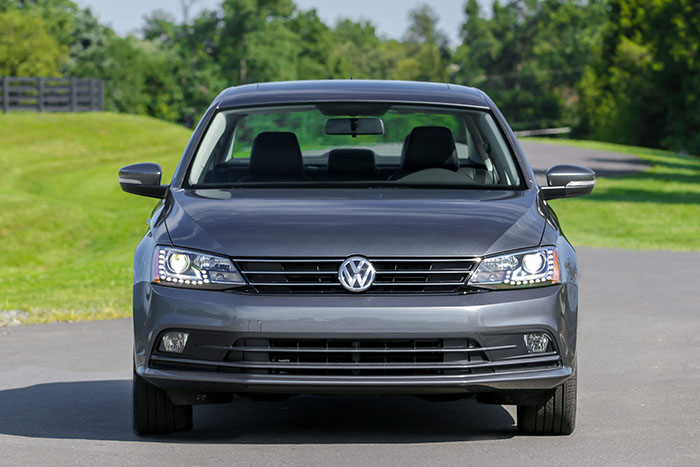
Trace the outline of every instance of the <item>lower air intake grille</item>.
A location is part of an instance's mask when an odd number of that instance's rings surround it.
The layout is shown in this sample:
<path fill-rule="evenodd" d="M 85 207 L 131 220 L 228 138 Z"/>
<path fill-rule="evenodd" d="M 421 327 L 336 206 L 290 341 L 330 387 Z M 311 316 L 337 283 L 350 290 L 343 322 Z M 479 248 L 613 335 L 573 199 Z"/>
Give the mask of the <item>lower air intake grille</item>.
<path fill-rule="evenodd" d="M 230 361 L 257 362 L 265 363 L 268 374 L 313 375 L 353 375 L 358 376 L 397 375 L 435 375 L 465 373 L 463 368 L 450 368 L 450 363 L 457 365 L 473 362 L 485 362 L 486 358 L 473 340 L 465 339 L 443 340 L 439 339 L 397 340 L 348 340 L 245 339 L 237 341 L 236 346 L 242 350 L 231 351 L 226 359 Z"/>

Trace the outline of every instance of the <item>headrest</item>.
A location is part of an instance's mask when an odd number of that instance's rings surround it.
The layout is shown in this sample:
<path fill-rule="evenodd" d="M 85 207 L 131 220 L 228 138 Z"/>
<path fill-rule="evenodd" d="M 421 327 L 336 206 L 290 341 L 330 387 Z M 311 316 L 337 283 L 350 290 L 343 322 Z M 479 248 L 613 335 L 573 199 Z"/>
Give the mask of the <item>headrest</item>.
<path fill-rule="evenodd" d="M 303 175 L 303 160 L 299 144 L 296 135 L 290 132 L 264 132 L 257 135 L 252 144 L 250 158 L 250 173 L 254 176 L 279 177 L 295 177 Z"/>
<path fill-rule="evenodd" d="M 402 169 L 406 171 L 416 171 L 431 168 L 442 168 L 455 171 L 459 169 L 459 161 L 453 136 L 449 128 L 440 126 L 423 126 L 414 128 L 404 141 L 401 161 Z"/>
<path fill-rule="evenodd" d="M 328 158 L 328 169 L 329 173 L 339 175 L 361 175 L 370 174 L 375 171 L 375 154 L 372 150 L 366 149 L 334 149 L 330 151 Z"/>

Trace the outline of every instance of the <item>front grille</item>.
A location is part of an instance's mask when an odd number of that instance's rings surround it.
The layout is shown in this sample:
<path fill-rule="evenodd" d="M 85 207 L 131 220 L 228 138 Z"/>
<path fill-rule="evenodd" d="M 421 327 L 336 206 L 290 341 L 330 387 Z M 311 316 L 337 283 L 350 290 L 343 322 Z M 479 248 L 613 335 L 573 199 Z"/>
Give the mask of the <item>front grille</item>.
<path fill-rule="evenodd" d="M 231 345 L 206 343 L 204 338 L 188 343 L 187 355 L 179 356 L 158 352 L 151 356 L 151 365 L 156 368 L 274 376 L 319 376 L 388 377 L 415 376 L 419 377 L 479 375 L 513 371 L 536 370 L 560 366 L 560 356 L 554 351 L 536 355 L 512 354 L 522 350 L 514 343 L 488 347 L 480 346 L 476 340 L 465 338 L 435 339 L 347 339 L 243 338 Z M 502 354 L 511 355 L 497 360 L 489 360 L 488 355 Z"/>
<path fill-rule="evenodd" d="M 456 293 L 464 289 L 467 280 L 479 261 L 475 259 L 453 258 L 430 259 L 414 258 L 369 258 L 377 272 L 374 284 L 366 293 L 381 294 L 404 293 Z M 338 279 L 338 270 L 344 259 L 239 259 L 237 265 L 255 292 L 287 294 L 294 293 L 314 293 L 319 294 L 350 293 L 343 288 Z"/>

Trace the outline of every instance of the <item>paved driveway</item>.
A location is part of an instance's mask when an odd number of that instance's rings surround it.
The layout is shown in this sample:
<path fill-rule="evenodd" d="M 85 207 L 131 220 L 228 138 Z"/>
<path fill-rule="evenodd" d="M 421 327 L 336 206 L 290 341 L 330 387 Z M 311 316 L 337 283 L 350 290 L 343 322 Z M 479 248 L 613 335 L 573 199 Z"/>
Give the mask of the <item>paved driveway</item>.
<path fill-rule="evenodd" d="M 579 165 L 593 169 L 599 177 L 607 177 L 620 176 L 645 170 L 650 167 L 648 163 L 632 155 L 613 152 L 535 142 L 525 140 L 520 142 L 528 160 L 532 167 L 540 184 L 546 184 L 545 172 L 551 167 L 558 164 L 570 164 Z"/>
<path fill-rule="evenodd" d="M 137 438 L 130 429 L 130 322 L 126 320 L 0 328 L 0 465 L 124 465 L 128 463 L 147 465 L 378 465 L 625 465 L 700 465 L 700 292 L 696 282 L 700 253 L 638 252 L 581 248 L 581 306 L 579 344 L 579 406 L 577 431 L 569 438 L 520 437 L 516 432 L 513 407 L 480 405 L 470 400 L 438 403 L 411 397 L 298 397 L 280 402 L 236 400 L 233 404 L 195 408 L 195 432 L 157 438 Z"/>

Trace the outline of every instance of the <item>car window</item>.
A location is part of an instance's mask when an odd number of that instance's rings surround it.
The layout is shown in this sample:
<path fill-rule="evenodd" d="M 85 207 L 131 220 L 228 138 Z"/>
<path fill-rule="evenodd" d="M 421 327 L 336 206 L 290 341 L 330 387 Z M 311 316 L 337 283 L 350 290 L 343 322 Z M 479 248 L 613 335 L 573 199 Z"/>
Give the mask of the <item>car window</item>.
<path fill-rule="evenodd" d="M 297 111 L 285 111 L 277 110 L 272 112 L 254 113 L 243 116 L 237 123 L 231 154 L 227 154 L 227 158 L 248 159 L 253 141 L 259 133 L 271 131 L 295 133 L 299 141 L 302 154 L 305 158 L 312 159 L 324 154 L 330 149 L 343 147 L 354 148 L 365 148 L 374 150 L 375 154 L 389 163 L 398 163 L 404 139 L 415 126 L 438 125 L 449 127 L 455 136 L 462 134 L 458 118 L 453 115 L 439 115 L 416 112 L 409 115 L 399 113 L 395 110 L 390 110 L 381 117 L 386 131 L 381 135 L 359 135 L 355 137 L 347 135 L 327 135 L 324 129 L 329 118 L 316 109 Z"/>
<path fill-rule="evenodd" d="M 366 103 L 354 104 L 325 104 L 317 106 L 290 106 L 221 111 L 214 117 L 196 153 L 189 171 L 188 184 L 194 187 L 284 184 L 322 185 L 350 183 L 354 186 L 413 185 L 478 187 L 482 186 L 519 187 L 521 183 L 517 163 L 491 115 L 487 111 L 472 109 Z M 333 124 L 340 125 L 341 131 L 330 129 Z"/>

